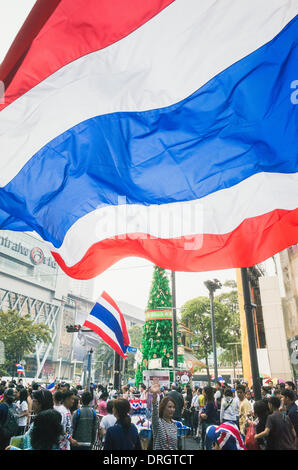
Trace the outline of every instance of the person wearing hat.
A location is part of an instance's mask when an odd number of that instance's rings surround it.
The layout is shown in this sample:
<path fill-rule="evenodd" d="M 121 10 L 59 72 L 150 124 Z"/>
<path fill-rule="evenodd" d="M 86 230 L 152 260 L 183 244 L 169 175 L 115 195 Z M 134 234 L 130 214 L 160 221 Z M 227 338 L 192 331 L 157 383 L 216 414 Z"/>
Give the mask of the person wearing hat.
<path fill-rule="evenodd" d="M 242 437 L 239 430 L 237 426 L 233 423 L 226 422 L 218 426 L 214 425 L 209 426 L 206 431 L 206 435 L 209 440 L 213 443 L 213 450 L 246 450 Z"/>

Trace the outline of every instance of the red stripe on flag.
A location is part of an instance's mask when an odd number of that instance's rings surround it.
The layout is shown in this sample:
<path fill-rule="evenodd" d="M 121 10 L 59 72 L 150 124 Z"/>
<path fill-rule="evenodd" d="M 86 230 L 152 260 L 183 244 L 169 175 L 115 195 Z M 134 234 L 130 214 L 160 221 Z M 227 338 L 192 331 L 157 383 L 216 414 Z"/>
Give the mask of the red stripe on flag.
<path fill-rule="evenodd" d="M 226 438 L 227 434 L 226 432 L 222 432 L 220 435 L 219 439 L 217 441 L 218 445 L 221 446 L 221 444 L 224 440 Z"/>
<path fill-rule="evenodd" d="M 42 0 L 38 0 L 18 34 L 0 67 L 0 78 L 5 84 L 5 104 L 0 105 L 0 110 L 7 106 L 47 77 L 67 64 L 87 54 L 104 48 L 120 40 L 144 24 L 175 0 Z"/>
<path fill-rule="evenodd" d="M 53 13 L 61 0 L 51 0 L 51 3 L 47 0 L 38 0 L 33 7 L 26 19 L 22 27 L 15 38 L 9 50 L 0 66 L 0 76 L 5 85 L 5 89 L 7 90 L 11 82 L 27 54 L 33 42 Z M 21 91 L 19 94 L 23 94 Z"/>
<path fill-rule="evenodd" d="M 297 243 L 298 239 L 298 209 L 291 211 L 277 209 L 266 214 L 253 218 L 247 219 L 232 232 L 221 235 L 203 234 L 203 246 L 197 250 L 185 250 L 185 243 L 190 244 L 190 237 L 184 237 L 169 240 L 150 237 L 145 238 L 145 234 L 133 234 L 131 238 L 123 239 L 112 238 L 96 243 L 89 248 L 82 260 L 69 268 L 58 253 L 52 252 L 54 258 L 67 275 L 77 279 L 89 279 L 98 275 L 123 258 L 130 256 L 135 256 L 145 258 L 161 267 L 175 271 L 196 272 L 242 267 L 248 267 L 259 263 L 288 247 Z M 202 236 L 198 235 L 199 241 Z"/>
<path fill-rule="evenodd" d="M 83 326 L 85 326 L 89 328 L 97 334 L 113 349 L 123 358 L 127 358 L 127 355 L 125 355 L 117 343 L 110 338 L 101 328 L 96 325 L 95 325 L 87 320 L 86 319 Z"/>

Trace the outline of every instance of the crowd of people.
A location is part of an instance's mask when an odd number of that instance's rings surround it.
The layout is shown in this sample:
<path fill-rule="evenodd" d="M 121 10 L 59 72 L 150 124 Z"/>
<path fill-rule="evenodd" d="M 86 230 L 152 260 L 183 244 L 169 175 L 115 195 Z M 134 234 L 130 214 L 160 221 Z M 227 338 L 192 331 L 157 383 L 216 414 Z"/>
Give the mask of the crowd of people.
<path fill-rule="evenodd" d="M 188 433 L 188 438 L 196 440 L 202 450 L 298 450 L 298 402 L 295 384 L 290 381 L 275 385 L 271 382 L 262 387 L 262 399 L 255 401 L 253 394 L 247 383 L 237 383 L 232 386 L 218 381 L 214 386 L 180 386 L 174 383 L 170 387 L 161 387 L 156 379 L 148 390 L 143 383 L 137 389 L 126 385 L 117 391 L 111 383 L 107 386 L 91 384 L 89 388 L 62 382 L 56 384 L 55 390 L 51 391 L 36 383 L 26 384 L 20 379 L 0 382 L 0 450 L 140 450 L 145 449 L 174 451 L 182 448 L 182 442 L 178 424 L 182 422 Z M 131 406 L 131 400 L 140 399 L 146 403 L 146 415 L 137 423 L 134 419 Z M 151 436 L 145 445 L 140 436 L 138 424 L 146 420 L 150 422 Z"/>

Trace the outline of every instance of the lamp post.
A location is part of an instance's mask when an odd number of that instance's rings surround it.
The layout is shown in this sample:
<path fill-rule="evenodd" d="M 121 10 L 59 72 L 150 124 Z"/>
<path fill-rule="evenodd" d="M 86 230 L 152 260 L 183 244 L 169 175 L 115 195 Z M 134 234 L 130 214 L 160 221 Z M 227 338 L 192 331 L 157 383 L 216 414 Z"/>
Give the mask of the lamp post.
<path fill-rule="evenodd" d="M 236 363 L 238 363 L 238 352 L 237 345 L 242 343 L 238 342 L 230 342 L 232 343 L 227 343 L 227 345 L 231 345 L 231 346 L 235 345 L 236 355 Z M 235 365 L 234 354 L 234 350 L 232 347 L 232 356 L 234 372 L 234 382 L 236 378 Z"/>
<path fill-rule="evenodd" d="M 214 311 L 214 294 L 215 290 L 219 289 L 223 286 L 222 285 L 219 280 L 215 279 L 213 280 L 209 280 L 204 282 L 204 283 L 207 288 L 209 292 L 210 304 L 211 316 L 211 320 L 212 342 L 213 351 L 214 363 L 214 373 L 215 381 L 217 381 L 218 377 L 217 361 L 216 342 L 215 322 Z"/>

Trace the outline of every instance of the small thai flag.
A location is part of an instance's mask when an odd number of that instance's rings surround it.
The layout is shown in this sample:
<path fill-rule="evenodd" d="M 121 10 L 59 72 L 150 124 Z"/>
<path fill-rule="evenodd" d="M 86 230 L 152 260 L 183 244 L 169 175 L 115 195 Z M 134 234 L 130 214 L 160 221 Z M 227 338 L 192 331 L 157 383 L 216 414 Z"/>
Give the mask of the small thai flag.
<path fill-rule="evenodd" d="M 19 374 L 23 374 L 24 377 L 25 375 L 24 367 L 20 364 L 16 364 L 17 369 L 17 373 Z"/>
<path fill-rule="evenodd" d="M 47 390 L 48 390 L 52 393 L 54 393 L 56 388 L 55 381 L 55 379 L 52 383 L 47 386 Z"/>
<path fill-rule="evenodd" d="M 125 321 L 123 315 L 114 300 L 105 292 L 103 292 L 94 306 L 87 318 L 83 326 L 87 327 L 96 333 L 113 349 L 123 358 L 127 357 L 126 352 L 130 342 Z"/>
<path fill-rule="evenodd" d="M 217 379 L 218 382 L 223 383 L 224 381 L 224 380 L 222 376 L 218 376 Z M 211 380 L 214 380 L 215 378 L 215 377 L 213 374 L 211 377 Z"/>

